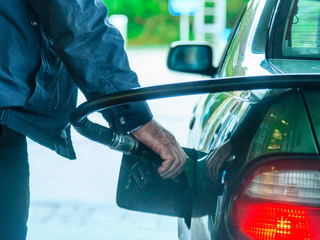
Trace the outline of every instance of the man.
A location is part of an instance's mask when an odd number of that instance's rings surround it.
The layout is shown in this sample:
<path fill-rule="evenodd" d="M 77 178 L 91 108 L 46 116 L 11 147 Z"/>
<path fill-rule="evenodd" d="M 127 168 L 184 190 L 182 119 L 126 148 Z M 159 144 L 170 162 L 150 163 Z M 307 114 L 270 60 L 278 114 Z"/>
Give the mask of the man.
<path fill-rule="evenodd" d="M 70 138 L 69 116 L 76 106 L 77 91 L 78 87 L 89 100 L 106 94 L 139 86 L 135 73 L 130 70 L 122 38 L 118 30 L 109 24 L 107 18 L 107 10 L 102 0 L 3 0 L 0 6 L 0 37 L 1 41 L 0 54 L 0 189 L 0 239 L 26 239 L 26 225 L 29 203 L 29 175 L 25 135 L 67 158 L 74 159 L 75 155 Z M 130 132 L 139 140 L 151 148 L 161 156 L 163 163 L 158 170 L 159 174 L 164 178 L 174 178 L 182 172 L 185 163 L 186 155 L 175 140 L 174 136 L 152 119 L 152 115 L 146 103 L 141 102 L 119 107 L 103 114 L 118 132 Z"/>

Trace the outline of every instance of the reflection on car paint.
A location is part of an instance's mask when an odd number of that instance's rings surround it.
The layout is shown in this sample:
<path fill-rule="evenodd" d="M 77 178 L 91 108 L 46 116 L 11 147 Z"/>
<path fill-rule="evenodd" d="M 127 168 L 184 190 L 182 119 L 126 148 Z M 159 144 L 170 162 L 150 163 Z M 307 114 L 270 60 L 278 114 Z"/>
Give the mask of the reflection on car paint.
<path fill-rule="evenodd" d="M 310 126 L 307 113 L 304 106 L 300 93 L 291 91 L 289 95 L 276 101 L 269 109 L 261 123 L 252 141 L 248 155 L 247 160 L 251 160 L 261 155 L 275 153 L 299 153 L 317 153 L 317 149 L 313 138 L 311 126 Z"/>
<path fill-rule="evenodd" d="M 205 152 L 207 152 L 217 146 L 227 139 L 229 134 L 237 124 L 237 123 L 242 114 L 243 115 L 246 108 L 249 103 L 247 99 L 248 99 L 248 91 L 237 91 L 239 92 L 226 93 L 210 94 L 202 105 L 200 102 L 195 112 L 198 113 L 200 112 L 202 116 L 200 122 L 196 122 L 195 127 L 199 130 L 194 130 L 193 132 L 201 131 L 201 135 L 198 141 L 199 145 L 193 146 Z M 189 139 L 196 137 L 191 135 L 190 135 Z"/>

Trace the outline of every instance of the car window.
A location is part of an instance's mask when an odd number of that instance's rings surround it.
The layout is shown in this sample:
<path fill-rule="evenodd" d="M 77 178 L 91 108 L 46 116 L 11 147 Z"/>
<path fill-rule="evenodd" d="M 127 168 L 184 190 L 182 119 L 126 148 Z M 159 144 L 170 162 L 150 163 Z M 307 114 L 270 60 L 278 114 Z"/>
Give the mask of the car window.
<path fill-rule="evenodd" d="M 320 59 L 320 0 L 294 0 L 290 1 L 281 1 L 283 2 L 278 20 L 274 29 L 274 39 L 272 53 L 272 58 L 283 58 L 306 59 Z"/>
<path fill-rule="evenodd" d="M 288 17 L 286 29 L 284 37 L 283 56 L 300 56 L 319 57 L 320 51 L 320 0 L 300 0 L 293 3 L 291 13 Z"/>

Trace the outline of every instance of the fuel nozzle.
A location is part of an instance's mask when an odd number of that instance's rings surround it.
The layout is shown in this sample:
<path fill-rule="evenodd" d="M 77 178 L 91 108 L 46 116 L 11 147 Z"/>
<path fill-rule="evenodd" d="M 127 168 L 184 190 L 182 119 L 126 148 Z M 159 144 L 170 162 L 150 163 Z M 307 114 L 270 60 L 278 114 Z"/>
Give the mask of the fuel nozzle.
<path fill-rule="evenodd" d="M 137 160 L 135 164 L 132 166 L 131 171 L 132 176 L 138 186 L 143 190 L 151 190 L 158 189 L 156 190 L 174 191 L 185 192 L 191 189 L 193 185 L 196 167 L 197 156 L 197 151 L 193 149 L 183 148 L 187 155 L 185 167 L 183 171 L 180 175 L 175 178 L 171 179 L 163 179 L 159 174 L 157 170 L 160 165 L 162 164 L 162 160 L 159 155 L 150 150 L 149 152 L 144 150 L 143 154 L 136 156 Z"/>
<path fill-rule="evenodd" d="M 120 151 L 128 154 L 132 154 L 137 153 L 139 152 L 141 147 L 140 148 L 141 143 L 133 136 L 129 134 L 121 134 L 114 132 L 113 133 L 113 137 L 109 145 L 110 148 L 114 150 Z"/>
<path fill-rule="evenodd" d="M 125 154 L 135 157 L 137 160 L 136 164 L 134 164 L 131 170 L 132 176 L 136 182 L 138 186 L 142 189 L 156 189 L 163 188 L 167 190 L 177 191 L 186 191 L 192 187 L 194 180 L 194 176 L 195 172 L 196 162 L 198 158 L 198 153 L 195 149 L 183 148 L 187 156 L 186 162 L 184 170 L 180 175 L 173 179 L 163 179 L 159 174 L 157 170 L 159 166 L 161 166 L 163 160 L 162 160 L 160 156 L 147 147 L 141 143 L 133 136 L 129 134 L 121 134 L 113 131 L 113 137 L 111 142 L 108 146 L 112 149 L 123 152 Z"/>

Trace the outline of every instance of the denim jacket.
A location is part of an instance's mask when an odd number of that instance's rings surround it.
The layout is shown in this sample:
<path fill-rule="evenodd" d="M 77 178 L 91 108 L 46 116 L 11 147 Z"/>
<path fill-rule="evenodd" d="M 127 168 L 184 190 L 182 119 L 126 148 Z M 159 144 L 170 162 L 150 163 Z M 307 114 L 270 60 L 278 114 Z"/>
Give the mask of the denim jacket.
<path fill-rule="evenodd" d="M 78 87 L 89 100 L 113 92 L 139 87 L 136 74 L 130 69 L 124 47 L 124 43 L 120 33 L 115 27 L 109 24 L 107 17 L 107 10 L 102 0 L 2 0 L 0 7 L 0 90 L 0 124 L 3 124 L 66 157 L 72 159 L 76 157 L 71 143 L 69 117 L 76 105 Z M 108 115 L 116 130 L 120 132 L 128 132 L 150 121 L 153 117 L 145 101 L 124 106 L 110 111 Z"/>

